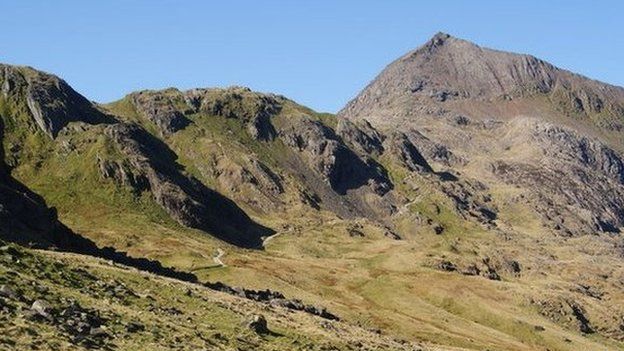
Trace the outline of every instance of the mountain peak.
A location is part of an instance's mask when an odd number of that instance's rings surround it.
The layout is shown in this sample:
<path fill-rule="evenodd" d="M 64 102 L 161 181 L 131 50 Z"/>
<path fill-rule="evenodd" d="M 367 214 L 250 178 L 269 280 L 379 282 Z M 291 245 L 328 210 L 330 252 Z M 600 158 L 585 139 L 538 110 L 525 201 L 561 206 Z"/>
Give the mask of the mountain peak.
<path fill-rule="evenodd" d="M 405 114 L 416 115 L 421 113 L 428 114 L 432 111 L 448 111 L 448 106 L 440 107 L 451 100 L 461 101 L 471 104 L 489 101 L 499 101 L 534 97 L 538 95 L 550 96 L 570 114 L 595 115 L 607 110 L 609 116 L 614 116 L 624 109 L 624 89 L 592 80 L 556 67 L 533 56 L 489 49 L 440 31 L 423 45 L 401 57 L 389 65 L 354 99 L 339 114 L 345 117 L 369 117 L 380 120 L 388 120 Z"/>
<path fill-rule="evenodd" d="M 429 43 L 437 45 L 441 45 L 448 39 L 453 37 L 450 34 L 442 32 L 438 32 L 430 39 Z"/>
<path fill-rule="evenodd" d="M 445 47 L 461 47 L 461 45 L 455 45 L 458 44 L 463 44 L 469 46 L 477 47 L 477 45 L 473 43 L 453 36 L 447 33 L 443 32 L 436 32 L 425 44 L 418 48 L 408 53 L 405 57 L 408 57 L 415 54 L 424 52 L 432 53 L 438 49 Z"/>
<path fill-rule="evenodd" d="M 43 132 L 51 138 L 55 138 L 62 129 L 70 122 L 80 121 L 93 124 L 102 123 L 108 123 L 112 121 L 111 117 L 106 116 L 94 107 L 92 103 L 74 90 L 71 86 L 57 76 L 43 72 L 27 66 L 16 66 L 0 64 L 0 92 L 3 98 L 18 101 L 26 101 L 26 106 L 34 121 Z"/>

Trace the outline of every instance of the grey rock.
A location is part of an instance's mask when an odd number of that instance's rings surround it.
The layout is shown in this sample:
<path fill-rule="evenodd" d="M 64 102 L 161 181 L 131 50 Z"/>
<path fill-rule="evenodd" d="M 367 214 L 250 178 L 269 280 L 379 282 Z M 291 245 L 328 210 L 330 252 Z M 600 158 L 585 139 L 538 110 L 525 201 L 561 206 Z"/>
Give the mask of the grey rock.
<path fill-rule="evenodd" d="M 458 270 L 457 269 L 456 265 L 449 261 L 443 260 L 445 261 L 442 261 L 437 264 L 437 268 L 441 270 L 450 272 L 454 271 Z"/>
<path fill-rule="evenodd" d="M 132 174 L 130 183 L 140 186 L 139 191 L 145 188 L 149 190 L 157 203 L 174 219 L 183 225 L 207 231 L 222 239 L 237 245 L 249 247 L 259 247 L 261 243 L 261 237 L 271 235 L 272 231 L 253 222 L 234 202 L 215 191 L 208 188 L 199 181 L 180 172 L 179 167 L 175 161 L 177 157 L 165 144 L 136 125 L 119 123 L 108 126 L 105 131 L 106 135 L 113 140 L 127 160 L 127 167 L 126 174 Z M 115 168 L 111 173 L 116 174 L 121 172 Z"/>
<path fill-rule="evenodd" d="M 182 99 L 180 92 L 174 89 L 160 92 L 148 91 L 144 91 L 136 93 L 130 95 L 130 99 L 140 114 L 156 125 L 161 135 L 165 136 L 170 135 L 188 126 L 191 122 L 185 115 L 176 108 L 175 103 L 175 98 Z"/>
<path fill-rule="evenodd" d="M 267 322 L 264 316 L 260 315 L 252 315 L 247 323 L 248 328 L 259 334 L 266 334 L 270 332 L 268 328 Z"/>
<path fill-rule="evenodd" d="M 66 82 L 55 76 L 38 71 L 28 67 L 19 67 L 0 64 L 0 68 L 3 72 L 2 79 L 2 91 L 5 97 L 17 100 L 24 99 L 31 114 L 38 127 L 51 138 L 55 138 L 64 127 L 71 122 L 79 121 L 91 124 L 111 123 L 115 119 L 104 114 L 94 107 L 92 103 L 72 89 Z"/>
<path fill-rule="evenodd" d="M 19 296 L 15 290 L 8 286 L 3 284 L 3 285 L 0 286 L 0 296 L 15 300 L 19 298 Z"/>
<path fill-rule="evenodd" d="M 307 164 L 329 184 L 333 190 L 339 194 L 345 194 L 348 190 L 358 188 L 368 184 L 370 188 L 380 195 L 384 194 L 390 190 L 392 186 L 388 178 L 376 163 L 371 159 L 362 159 L 343 143 L 341 139 L 331 129 L 319 122 L 314 120 L 307 116 L 303 115 L 289 119 L 289 124 L 279 131 L 280 137 L 288 146 L 304 155 Z"/>
<path fill-rule="evenodd" d="M 31 307 L 31 311 L 32 311 L 38 315 L 45 318 L 50 318 L 51 316 L 50 314 L 52 310 L 52 306 L 46 301 L 41 299 L 39 300 L 34 301 Z"/>
<path fill-rule="evenodd" d="M 204 113 L 210 115 L 221 116 L 227 118 L 235 118 L 241 120 L 247 127 L 247 131 L 254 139 L 266 141 L 273 140 L 276 136 L 276 130 L 271 122 L 271 118 L 279 113 L 282 107 L 280 101 L 282 98 L 272 95 L 262 94 L 254 92 L 247 88 L 239 87 L 233 87 L 224 89 L 194 89 L 184 93 L 184 98 L 188 105 L 195 111 Z"/>
<path fill-rule="evenodd" d="M 378 155 L 383 153 L 384 149 L 382 144 L 384 137 L 365 120 L 359 121 L 355 123 L 349 120 L 343 118 L 339 118 L 337 123 L 336 132 L 344 141 L 351 145 L 361 154 L 374 154 Z"/>

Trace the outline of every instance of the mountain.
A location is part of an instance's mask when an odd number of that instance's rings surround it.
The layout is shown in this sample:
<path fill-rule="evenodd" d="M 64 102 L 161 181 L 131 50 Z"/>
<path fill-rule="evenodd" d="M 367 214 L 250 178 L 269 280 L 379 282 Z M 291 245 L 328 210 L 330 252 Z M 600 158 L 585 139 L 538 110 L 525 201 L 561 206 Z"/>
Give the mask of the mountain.
<path fill-rule="evenodd" d="M 351 350 L 372 349 L 537 350 L 622 349 L 624 337 L 624 243 L 620 231 L 624 224 L 623 89 L 573 74 L 533 57 L 490 50 L 440 32 L 424 45 L 393 62 L 337 115 L 318 113 L 281 95 L 255 92 L 245 87 L 147 90 L 130 93 L 119 101 L 103 104 L 89 101 L 58 77 L 27 67 L 0 65 L 0 152 L 0 240 L 24 245 L 0 244 L 0 289 L 1 349 L 38 345 L 42 348 L 269 349 Z"/>
<path fill-rule="evenodd" d="M 621 133 L 624 120 L 624 89 L 595 81 L 558 68 L 534 57 L 486 49 L 439 32 L 429 42 L 392 63 L 352 101 L 339 113 L 339 117 L 351 120 L 365 120 L 382 129 L 411 128 L 410 138 L 419 144 L 428 159 L 438 161 L 441 166 L 464 172 L 478 179 L 490 178 L 493 186 L 524 188 L 523 199 L 506 199 L 511 202 L 528 201 L 541 220 L 568 236 L 596 231 L 617 232 L 624 222 L 623 199 L 624 164 L 620 153 L 623 148 Z"/>

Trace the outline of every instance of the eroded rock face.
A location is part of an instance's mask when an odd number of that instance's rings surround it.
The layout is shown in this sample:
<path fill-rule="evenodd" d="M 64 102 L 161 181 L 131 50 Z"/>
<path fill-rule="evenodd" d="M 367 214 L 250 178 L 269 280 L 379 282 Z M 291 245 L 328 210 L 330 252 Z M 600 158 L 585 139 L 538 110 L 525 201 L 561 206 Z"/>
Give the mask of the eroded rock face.
<path fill-rule="evenodd" d="M 414 171 L 429 173 L 434 171 L 416 147 L 408 138 L 404 133 L 396 132 L 390 136 L 386 142 L 386 148 L 391 153 L 409 170 Z"/>
<path fill-rule="evenodd" d="M 599 140 L 582 135 L 571 129 L 557 126 L 532 119 L 514 121 L 511 128 L 514 137 L 509 147 L 534 151 L 534 161 L 506 159 L 492 162 L 491 171 L 506 182 L 527 188 L 528 196 L 522 200 L 530 204 L 548 225 L 564 235 L 576 235 L 597 232 L 617 232 L 624 223 L 624 202 L 623 163 L 622 156 Z"/>
<path fill-rule="evenodd" d="M 168 94 L 164 92 L 159 92 L 144 91 L 130 95 L 131 99 L 138 112 L 150 121 L 155 124 L 162 136 L 170 135 L 188 126 L 191 122 L 182 112 L 178 110 L 172 97 Z M 180 95 L 179 91 L 175 90 L 171 93 L 175 95 Z"/>
<path fill-rule="evenodd" d="M 163 207 L 171 217 L 183 225 L 207 231 L 224 240 L 241 246 L 252 247 L 259 247 L 261 243 L 260 237 L 273 234 L 271 230 L 256 224 L 233 202 L 220 194 L 206 187 L 199 181 L 183 174 L 176 167 L 176 155 L 164 144 L 136 125 L 124 124 L 115 124 L 108 127 L 105 132 L 115 143 L 122 153 L 127 157 L 134 179 L 146 179 L 145 185 L 152 194 L 155 201 Z"/>
<path fill-rule="evenodd" d="M 355 123 L 349 120 L 340 118 L 338 121 L 336 129 L 336 133 L 346 142 L 351 145 L 361 154 L 374 154 L 378 155 L 383 153 L 384 149 L 382 145 L 384 138 L 378 131 L 371 126 L 369 122 L 365 120 Z"/>
<path fill-rule="evenodd" d="M 621 131 L 624 108 L 624 89 L 594 81 L 558 68 L 546 62 L 529 55 L 522 55 L 483 48 L 470 42 L 440 32 L 423 46 L 406 54 L 389 65 L 353 100 L 340 112 L 341 116 L 352 119 L 366 117 L 375 125 L 407 115 L 431 114 L 444 111 L 450 102 L 505 101 L 539 95 L 546 96 L 559 108 L 568 113 L 575 113 L 591 118 L 598 114 L 605 114 L 611 117 L 601 119 L 601 128 Z M 456 107 L 465 105 L 454 105 L 447 108 L 461 114 Z"/>
<path fill-rule="evenodd" d="M 2 81 L 2 92 L 5 98 L 24 99 L 31 114 L 38 127 L 46 134 L 55 139 L 59 132 L 70 122 L 80 121 L 91 124 L 110 123 L 114 121 L 113 117 L 107 116 L 98 110 L 86 99 L 75 91 L 64 81 L 57 77 L 30 68 L 0 65 L 0 69 Z"/>
<path fill-rule="evenodd" d="M 576 235 L 600 232 L 617 232 L 623 224 L 623 159 L 619 150 L 624 150 L 621 133 L 623 123 L 624 89 L 588 79 L 556 67 L 535 57 L 487 49 L 440 32 L 423 46 L 406 54 L 389 65 L 354 99 L 337 116 L 355 122 L 367 120 L 383 134 L 390 135 L 400 129 L 426 162 L 461 181 L 444 183 L 442 189 L 464 213 L 482 213 L 481 219 L 498 218 L 489 203 L 469 200 L 474 191 L 455 186 L 468 178 L 480 180 L 487 186 L 522 189 L 522 198 L 501 198 L 507 195 L 497 195 L 499 201 L 509 204 L 521 203 L 529 207 L 545 226 L 565 235 Z M 423 163 L 415 162 L 406 139 L 394 139 L 394 143 L 384 142 L 386 150 L 394 144 L 394 153 L 404 166 L 412 170 L 423 171 Z M 492 172 L 495 177 L 484 177 Z"/>
<path fill-rule="evenodd" d="M 447 146 L 441 143 L 433 141 L 425 136 L 419 131 L 414 129 L 409 129 L 405 134 L 409 140 L 409 142 L 415 146 L 425 159 L 442 165 L 446 167 L 456 167 L 465 165 L 468 161 L 462 157 L 457 155 Z"/>
<path fill-rule="evenodd" d="M 225 89 L 195 89 L 185 92 L 184 99 L 193 111 L 198 112 L 202 112 L 208 115 L 213 115 L 241 119 L 247 126 L 247 131 L 254 139 L 261 140 L 273 140 L 277 134 L 270 120 L 270 118 L 281 111 L 281 105 L 276 96 L 257 93 L 247 88 L 234 87 Z"/>
<path fill-rule="evenodd" d="M 280 136 L 288 146 L 302 153 L 311 167 L 339 194 L 346 194 L 347 190 L 361 187 L 362 185 L 367 184 L 378 194 L 383 194 L 390 190 L 392 186 L 382 168 L 371 159 L 362 159 L 344 144 L 331 129 L 307 116 L 303 115 L 289 119 L 289 125 L 280 130 Z"/>

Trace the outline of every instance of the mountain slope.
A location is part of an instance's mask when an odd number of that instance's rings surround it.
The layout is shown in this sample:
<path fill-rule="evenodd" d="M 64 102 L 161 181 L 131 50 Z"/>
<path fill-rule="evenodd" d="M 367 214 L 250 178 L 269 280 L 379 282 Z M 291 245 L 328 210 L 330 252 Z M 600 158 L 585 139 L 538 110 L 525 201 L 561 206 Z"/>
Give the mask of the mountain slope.
<path fill-rule="evenodd" d="M 441 167 L 448 167 L 478 179 L 492 178 L 487 184 L 502 187 L 517 187 L 525 189 L 522 201 L 527 201 L 541 221 L 567 235 L 587 234 L 596 231 L 617 232 L 624 223 L 622 148 L 621 128 L 624 117 L 624 89 L 594 81 L 558 68 L 531 56 L 508 53 L 482 48 L 469 42 L 439 33 L 423 46 L 407 54 L 391 64 L 338 114 L 342 119 L 365 120 L 382 129 L 409 128 L 411 136 L 429 159 L 439 159 Z M 519 199 L 505 199 L 501 201 L 516 203 Z"/>
<path fill-rule="evenodd" d="M 366 113 L 376 123 L 408 114 L 412 115 L 451 112 L 460 113 L 469 108 L 494 109 L 498 112 L 509 110 L 502 117 L 510 117 L 514 114 L 535 113 L 535 107 L 520 103 L 515 104 L 511 101 L 543 97 L 559 112 L 571 116 L 608 131 L 621 131 L 624 112 L 624 89 L 595 81 L 558 68 L 533 56 L 516 54 L 487 49 L 443 33 L 439 33 L 423 46 L 403 56 L 383 70 L 378 77 L 338 114 L 350 118 Z M 461 101 L 470 101 L 465 106 Z M 545 114 L 545 118 L 555 117 Z"/>

